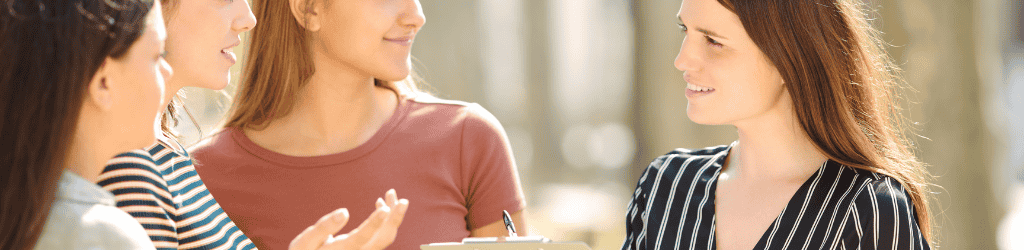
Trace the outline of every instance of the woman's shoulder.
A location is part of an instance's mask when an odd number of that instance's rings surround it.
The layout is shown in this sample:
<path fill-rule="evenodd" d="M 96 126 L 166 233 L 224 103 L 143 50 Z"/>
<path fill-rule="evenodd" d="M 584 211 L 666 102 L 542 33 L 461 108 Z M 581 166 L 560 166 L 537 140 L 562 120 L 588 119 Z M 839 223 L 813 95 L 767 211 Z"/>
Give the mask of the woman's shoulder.
<path fill-rule="evenodd" d="M 493 116 L 485 109 L 481 105 L 477 103 L 458 100 L 445 99 L 427 94 L 416 94 L 418 95 L 406 97 L 409 103 L 414 112 L 418 111 L 424 114 L 447 114 L 456 115 Z"/>
<path fill-rule="evenodd" d="M 444 99 L 426 94 L 420 94 L 413 97 L 409 97 L 409 119 L 411 123 L 419 124 L 425 122 L 439 124 L 447 124 L 450 128 L 463 130 L 463 132 L 469 132 L 482 130 L 489 131 L 501 129 L 500 123 L 496 117 L 481 105 L 477 103 L 455 100 Z M 433 126 L 439 128 L 444 126 Z"/>
<path fill-rule="evenodd" d="M 732 145 L 719 145 L 715 146 L 694 149 L 684 148 L 679 148 L 675 149 L 665 155 L 675 155 L 681 157 L 697 157 L 714 156 L 720 154 L 724 154 Z"/>
<path fill-rule="evenodd" d="M 57 197 L 51 207 L 50 213 L 35 249 L 152 249 L 152 245 L 142 226 L 130 215 L 114 206 L 113 196 L 99 187 L 73 174 L 64 173 L 58 188 Z"/>
<path fill-rule="evenodd" d="M 678 148 L 656 158 L 649 166 L 649 168 L 662 168 L 666 166 L 684 167 L 686 166 L 698 164 L 703 165 L 709 161 L 716 160 L 721 157 L 724 157 L 731 145 L 719 145 L 709 147 L 693 149 L 685 148 Z"/>
<path fill-rule="evenodd" d="M 85 204 L 64 200 L 58 200 L 54 204 L 35 249 L 153 249 L 152 244 L 141 225 L 132 217 L 116 207 L 99 204 Z"/>
<path fill-rule="evenodd" d="M 862 204 L 878 204 L 879 202 L 890 203 L 893 205 L 912 206 L 912 202 L 908 193 L 902 182 L 888 175 L 871 171 L 860 169 L 854 169 L 862 178 L 859 179 L 860 186 L 857 192 L 855 202 Z M 860 210 L 865 208 L 858 207 Z"/>
<path fill-rule="evenodd" d="M 162 175 L 167 166 L 167 162 L 187 160 L 188 156 L 180 153 L 176 151 L 163 142 L 157 142 L 146 148 L 129 151 L 117 155 L 108 162 L 104 170 L 104 175 L 117 170 L 138 170 L 151 172 L 157 175 Z"/>
<path fill-rule="evenodd" d="M 891 176 L 868 170 L 849 167 L 855 170 L 858 177 L 856 181 L 858 187 L 855 191 L 855 195 L 852 203 L 852 209 L 848 210 L 851 215 L 859 217 L 863 220 L 874 220 L 877 218 L 885 220 L 906 221 L 916 221 L 918 212 L 915 205 L 916 201 L 912 199 L 906 184 Z"/>
<path fill-rule="evenodd" d="M 849 222 L 847 236 L 861 244 L 874 245 L 873 249 L 930 249 L 929 244 L 922 233 L 919 214 L 916 208 L 915 203 L 904 183 L 893 177 L 865 169 L 856 169 L 858 175 L 857 182 L 860 186 L 857 190 L 851 206 L 846 209 L 847 218 Z"/>
<path fill-rule="evenodd" d="M 186 151 L 193 159 L 202 158 L 216 152 L 220 152 L 223 153 L 240 147 L 238 143 L 235 139 L 236 134 L 241 134 L 242 132 L 237 128 L 222 128 L 209 136 L 201 140 L 189 148 Z"/>

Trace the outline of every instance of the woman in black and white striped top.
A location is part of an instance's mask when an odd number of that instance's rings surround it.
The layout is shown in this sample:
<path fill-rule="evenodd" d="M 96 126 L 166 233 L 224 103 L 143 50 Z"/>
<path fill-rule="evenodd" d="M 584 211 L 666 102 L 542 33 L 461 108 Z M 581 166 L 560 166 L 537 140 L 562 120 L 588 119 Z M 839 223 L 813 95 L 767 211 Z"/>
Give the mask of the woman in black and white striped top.
<path fill-rule="evenodd" d="M 654 160 L 642 174 L 627 212 L 627 235 L 623 249 L 929 249 L 930 226 L 924 166 L 913 154 L 900 110 L 898 89 L 904 84 L 876 33 L 866 21 L 864 5 L 851 0 L 758 0 L 683 0 L 679 13 L 679 24 L 685 38 L 674 65 L 685 74 L 688 117 L 696 123 L 708 125 L 731 125 L 737 128 L 738 138 L 733 144 L 694 150 L 678 149 Z"/>

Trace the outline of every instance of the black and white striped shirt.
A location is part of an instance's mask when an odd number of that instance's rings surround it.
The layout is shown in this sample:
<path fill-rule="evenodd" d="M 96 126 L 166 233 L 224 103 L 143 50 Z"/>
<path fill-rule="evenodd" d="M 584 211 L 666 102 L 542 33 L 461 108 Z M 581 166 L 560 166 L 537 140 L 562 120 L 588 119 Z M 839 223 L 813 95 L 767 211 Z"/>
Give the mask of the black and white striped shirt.
<path fill-rule="evenodd" d="M 754 249 L 906 249 L 921 250 L 930 249 L 919 228 L 915 209 L 902 185 L 891 177 L 864 170 L 853 168 L 828 160 L 796 192 L 786 207 L 760 239 Z M 715 191 L 718 176 L 731 146 L 724 145 L 696 150 L 678 149 L 654 160 L 641 176 L 627 211 L 627 234 L 622 249 L 715 249 Z"/>

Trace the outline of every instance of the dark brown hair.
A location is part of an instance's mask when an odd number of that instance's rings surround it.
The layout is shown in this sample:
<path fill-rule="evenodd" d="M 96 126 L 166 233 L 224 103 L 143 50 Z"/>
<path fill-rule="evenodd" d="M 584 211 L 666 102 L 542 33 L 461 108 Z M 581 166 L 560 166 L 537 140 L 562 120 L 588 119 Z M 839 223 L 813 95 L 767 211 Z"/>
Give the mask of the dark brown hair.
<path fill-rule="evenodd" d="M 152 0 L 3 0 L 0 6 L 0 59 L 0 113 L 4 120 L 0 124 L 0 198 L 0 249 L 31 249 L 35 244 L 44 226 L 54 199 L 56 187 L 66 163 L 81 108 L 86 97 L 89 83 L 106 58 L 121 59 L 142 33 L 145 26 L 145 17 L 152 6 Z"/>
<path fill-rule="evenodd" d="M 931 231 L 927 194 L 929 177 L 914 153 L 907 120 L 901 113 L 901 97 L 899 92 L 906 84 L 900 75 L 899 69 L 886 53 L 878 31 L 867 22 L 867 7 L 856 0 L 717 0 L 738 15 L 748 34 L 780 73 L 791 96 L 799 123 L 820 151 L 833 160 L 849 166 L 868 170 L 890 176 L 905 186 L 916 211 L 919 225 L 926 239 L 930 239 Z"/>
<path fill-rule="evenodd" d="M 225 127 L 252 128 L 259 128 L 268 124 L 272 119 L 283 116 L 290 112 L 297 94 L 315 72 L 315 68 L 312 59 L 309 33 L 296 19 L 291 11 L 290 0 L 254 0 L 252 3 L 255 16 L 261 22 L 250 33 L 249 45 L 243 65 L 243 71 L 238 91 L 228 117 Z M 413 80 L 414 74 L 405 80 L 392 82 L 375 79 L 373 84 L 395 89 L 399 94 L 420 92 Z M 317 1 L 328 1 L 326 0 L 310 0 L 305 2 L 310 5 Z"/>

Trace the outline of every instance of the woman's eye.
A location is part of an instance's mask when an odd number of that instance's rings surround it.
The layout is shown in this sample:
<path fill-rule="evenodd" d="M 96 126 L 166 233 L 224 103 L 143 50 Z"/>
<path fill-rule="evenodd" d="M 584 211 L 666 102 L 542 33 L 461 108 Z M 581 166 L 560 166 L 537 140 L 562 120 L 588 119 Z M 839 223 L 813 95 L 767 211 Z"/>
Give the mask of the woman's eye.
<path fill-rule="evenodd" d="M 687 27 L 686 26 L 682 24 L 678 24 L 679 27 L 682 33 L 683 32 L 685 33 L 687 31 Z"/>
<path fill-rule="evenodd" d="M 720 47 L 723 45 L 720 43 L 716 40 L 708 36 L 705 36 L 706 39 L 709 44 L 716 47 Z"/>

